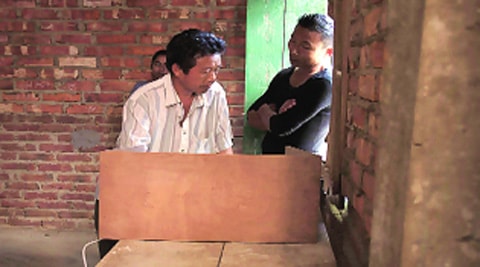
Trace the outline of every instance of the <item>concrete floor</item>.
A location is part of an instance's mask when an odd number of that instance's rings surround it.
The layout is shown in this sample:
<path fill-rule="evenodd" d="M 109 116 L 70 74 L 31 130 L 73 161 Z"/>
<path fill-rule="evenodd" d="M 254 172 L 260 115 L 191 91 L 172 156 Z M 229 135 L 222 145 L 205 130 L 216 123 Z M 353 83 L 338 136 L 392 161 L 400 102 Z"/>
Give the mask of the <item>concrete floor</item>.
<path fill-rule="evenodd" d="M 49 230 L 20 227 L 0 226 L 0 266 L 5 267 L 55 267 L 57 266 L 62 267 L 67 266 L 76 267 L 80 267 L 84 266 L 82 258 L 82 248 L 88 242 L 96 239 L 96 235 L 94 231 L 65 231 Z M 99 259 L 97 244 L 93 244 L 87 247 L 86 252 L 88 267 L 94 266 L 98 263 Z"/>

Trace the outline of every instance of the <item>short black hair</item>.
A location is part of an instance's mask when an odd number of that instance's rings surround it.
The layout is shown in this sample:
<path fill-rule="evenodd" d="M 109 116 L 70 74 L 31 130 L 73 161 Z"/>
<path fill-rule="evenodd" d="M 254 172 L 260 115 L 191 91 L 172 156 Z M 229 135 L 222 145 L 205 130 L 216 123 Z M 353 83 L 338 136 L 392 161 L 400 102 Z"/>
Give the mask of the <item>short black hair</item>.
<path fill-rule="evenodd" d="M 311 31 L 316 31 L 322 35 L 322 40 L 325 44 L 329 45 L 333 45 L 334 24 L 333 20 L 327 15 L 320 14 L 316 13 L 310 14 L 305 14 L 301 16 L 298 20 L 298 25 Z"/>
<path fill-rule="evenodd" d="M 188 74 L 189 70 L 196 65 L 196 59 L 200 57 L 217 54 L 224 54 L 226 47 L 226 42 L 213 34 L 208 32 L 202 31 L 198 29 L 188 29 L 174 36 L 168 44 L 167 47 L 167 57 L 166 68 L 172 73 L 172 68 L 173 64 L 177 64 L 185 74 Z"/>
<path fill-rule="evenodd" d="M 152 68 L 154 63 L 157 58 L 157 57 L 162 56 L 166 56 L 167 51 L 165 49 L 161 49 L 159 50 L 152 56 L 151 61 L 151 65 L 150 67 Z"/>

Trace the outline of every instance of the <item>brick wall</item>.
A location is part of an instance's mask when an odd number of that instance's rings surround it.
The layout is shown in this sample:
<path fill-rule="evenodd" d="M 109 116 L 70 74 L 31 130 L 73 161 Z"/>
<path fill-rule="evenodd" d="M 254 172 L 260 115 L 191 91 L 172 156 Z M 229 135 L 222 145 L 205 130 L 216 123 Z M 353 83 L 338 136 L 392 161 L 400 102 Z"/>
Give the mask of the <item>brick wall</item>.
<path fill-rule="evenodd" d="M 346 137 L 343 155 L 341 177 L 341 193 L 349 198 L 349 209 L 348 218 L 344 222 L 342 227 L 343 251 L 347 257 L 356 258 L 348 266 L 367 266 L 370 240 L 371 224 L 373 213 L 374 187 L 379 127 L 378 123 L 381 115 L 380 107 L 382 91 L 382 81 L 383 67 L 386 61 L 386 54 L 384 50 L 385 38 L 387 34 L 386 15 L 386 5 L 388 1 L 382 0 L 349 0 L 351 13 L 347 14 L 340 13 L 347 17 L 349 22 L 349 46 L 346 53 L 347 61 L 346 71 L 348 80 L 345 84 L 348 96 L 346 107 L 347 111 L 345 120 Z"/>
<path fill-rule="evenodd" d="M 95 184 L 98 174 L 98 152 L 112 147 L 120 129 L 122 106 L 128 93 L 137 80 L 147 79 L 151 55 L 160 48 L 164 48 L 173 34 L 191 27 L 212 31 L 226 40 L 228 45 L 220 80 L 226 88 L 236 140 L 235 150 L 240 153 L 243 122 L 245 18 L 246 0 L 3 0 L 0 5 L 0 148 L 0 224 L 39 226 L 54 228 L 82 228 L 91 227 Z"/>

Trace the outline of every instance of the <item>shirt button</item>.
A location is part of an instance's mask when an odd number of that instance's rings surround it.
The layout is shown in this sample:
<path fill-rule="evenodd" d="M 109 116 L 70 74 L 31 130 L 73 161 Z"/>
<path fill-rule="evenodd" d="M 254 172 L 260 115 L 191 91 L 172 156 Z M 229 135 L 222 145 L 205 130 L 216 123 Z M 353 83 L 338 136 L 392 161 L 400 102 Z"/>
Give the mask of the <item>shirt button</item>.
<path fill-rule="evenodd" d="M 185 130 L 184 132 L 182 132 L 183 135 L 187 135 L 186 134 Z"/>
<path fill-rule="evenodd" d="M 180 152 L 184 153 L 185 151 L 185 149 L 181 149 Z"/>

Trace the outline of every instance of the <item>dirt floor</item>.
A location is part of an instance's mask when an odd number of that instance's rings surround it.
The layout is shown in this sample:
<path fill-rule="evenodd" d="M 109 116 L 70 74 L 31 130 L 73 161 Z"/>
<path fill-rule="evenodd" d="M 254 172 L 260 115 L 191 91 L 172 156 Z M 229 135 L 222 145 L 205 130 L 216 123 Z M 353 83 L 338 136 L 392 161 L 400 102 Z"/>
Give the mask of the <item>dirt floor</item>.
<path fill-rule="evenodd" d="M 84 266 L 82 255 L 82 249 L 86 243 L 96 239 L 95 231 L 64 231 L 48 230 L 20 227 L 0 226 L 0 266 L 5 267 L 57 267 L 55 266 L 63 267 L 67 266 L 78 267 Z M 86 255 L 88 267 L 94 267 L 99 261 L 98 249 L 96 244 L 92 244 L 86 248 Z"/>

